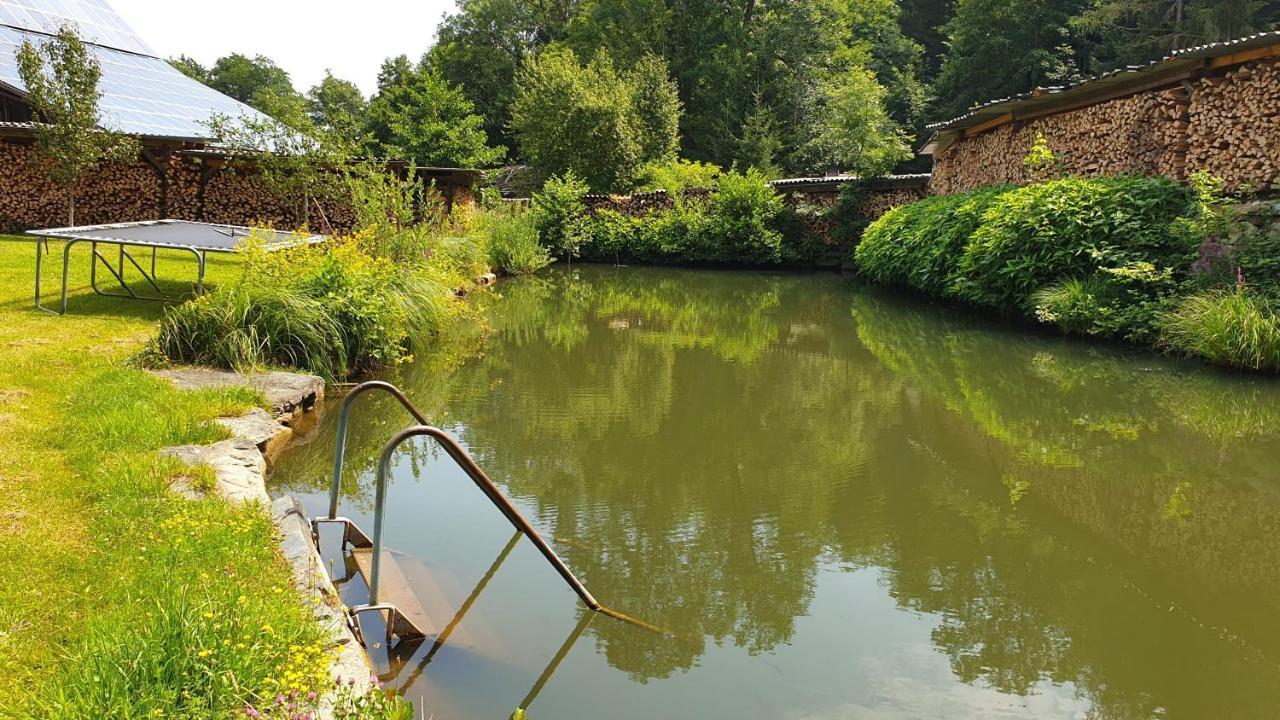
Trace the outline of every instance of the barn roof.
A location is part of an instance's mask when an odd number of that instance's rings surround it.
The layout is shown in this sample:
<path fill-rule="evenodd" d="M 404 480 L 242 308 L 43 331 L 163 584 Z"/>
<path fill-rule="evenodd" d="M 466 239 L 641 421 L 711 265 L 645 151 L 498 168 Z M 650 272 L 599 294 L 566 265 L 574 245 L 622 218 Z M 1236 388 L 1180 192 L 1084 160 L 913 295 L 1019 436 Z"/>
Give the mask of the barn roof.
<path fill-rule="evenodd" d="M 198 141 L 210 140 L 209 121 L 216 115 L 261 117 L 257 111 L 184 75 L 155 53 L 104 0 L 0 0 L 0 89 L 21 97 L 25 97 L 25 86 L 19 75 L 15 53 L 25 40 L 37 45 L 48 41 L 61 25 L 71 23 L 78 29 L 99 61 L 102 73 L 99 87 L 102 95 L 99 105 L 104 128 L 140 136 Z"/>

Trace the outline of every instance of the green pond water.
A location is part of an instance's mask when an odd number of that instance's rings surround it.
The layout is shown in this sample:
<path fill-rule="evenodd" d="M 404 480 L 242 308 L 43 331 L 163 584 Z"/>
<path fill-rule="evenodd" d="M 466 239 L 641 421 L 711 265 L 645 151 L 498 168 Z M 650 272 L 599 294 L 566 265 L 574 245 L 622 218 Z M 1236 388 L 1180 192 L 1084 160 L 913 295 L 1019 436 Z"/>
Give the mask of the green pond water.
<path fill-rule="evenodd" d="M 430 356 L 386 375 L 468 448 L 602 602 L 669 630 L 665 637 L 598 615 L 530 699 L 530 718 L 1107 718 L 1270 718 L 1280 711 L 1280 382 L 1041 334 L 887 294 L 838 276 L 586 266 L 503 282 L 487 304 L 487 334 L 459 340 L 466 361 Z M 449 643 L 388 654 L 380 642 L 373 647 L 387 679 L 432 718 L 506 718 L 530 693 L 585 609 L 525 540 L 497 568 Z M 481 581 L 511 535 L 510 526 L 447 459 L 423 440 L 395 456 L 384 537 L 388 546 L 421 562 L 412 578 L 440 627 Z M 375 455 L 408 418 L 385 397 L 365 396 L 357 403 L 341 510 L 371 532 Z M 323 513 L 333 449 L 336 401 L 313 439 L 284 458 L 273 477 L 274 491 L 298 494 L 311 514 Z M 347 571 L 328 530 L 325 550 L 339 576 Z M 365 599 L 358 578 L 342 587 L 349 603 Z"/>

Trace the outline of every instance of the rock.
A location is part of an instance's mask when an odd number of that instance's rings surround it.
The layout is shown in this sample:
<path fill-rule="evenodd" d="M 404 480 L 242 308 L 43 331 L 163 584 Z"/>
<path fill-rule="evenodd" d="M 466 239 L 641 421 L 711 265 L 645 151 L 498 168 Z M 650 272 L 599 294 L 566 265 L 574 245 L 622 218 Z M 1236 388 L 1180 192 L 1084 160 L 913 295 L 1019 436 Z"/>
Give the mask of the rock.
<path fill-rule="evenodd" d="M 220 418 L 215 421 L 227 428 L 235 438 L 247 440 L 255 444 L 266 460 L 268 467 L 272 465 L 279 454 L 288 443 L 294 432 L 290 428 L 278 422 L 268 413 L 260 408 L 254 408 L 242 416 L 233 418 Z"/>
<path fill-rule="evenodd" d="M 262 393 L 275 417 L 289 420 L 297 413 L 313 409 L 324 397 L 325 382 L 320 376 L 283 372 L 267 372 L 246 376 L 232 371 L 199 367 L 186 367 L 152 371 L 153 375 L 168 380 L 181 390 L 234 387 L 253 387 Z"/>
<path fill-rule="evenodd" d="M 266 504 L 271 501 L 265 489 L 266 462 L 257 446 L 251 441 L 237 438 L 223 441 L 207 446 L 188 445 L 161 449 L 161 455 L 175 458 L 189 465 L 206 464 L 214 470 L 217 492 L 234 501 L 241 502 L 257 501 Z"/>

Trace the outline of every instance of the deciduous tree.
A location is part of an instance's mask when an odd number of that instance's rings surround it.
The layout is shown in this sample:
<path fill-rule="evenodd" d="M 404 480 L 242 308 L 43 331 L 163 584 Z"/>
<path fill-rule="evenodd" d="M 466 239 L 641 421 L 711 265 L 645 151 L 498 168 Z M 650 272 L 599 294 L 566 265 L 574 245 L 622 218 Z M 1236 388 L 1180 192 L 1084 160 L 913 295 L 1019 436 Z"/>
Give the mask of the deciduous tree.
<path fill-rule="evenodd" d="M 19 73 L 26 90 L 26 98 L 37 121 L 34 130 L 37 149 L 47 161 L 51 178 L 66 189 L 68 196 L 68 224 L 75 225 L 75 184 L 82 175 L 105 162 L 130 161 L 137 158 L 140 148 L 135 138 L 102 128 L 99 110 L 101 69 L 98 60 L 73 26 L 60 27 L 55 36 L 36 43 L 25 40 L 16 53 Z"/>

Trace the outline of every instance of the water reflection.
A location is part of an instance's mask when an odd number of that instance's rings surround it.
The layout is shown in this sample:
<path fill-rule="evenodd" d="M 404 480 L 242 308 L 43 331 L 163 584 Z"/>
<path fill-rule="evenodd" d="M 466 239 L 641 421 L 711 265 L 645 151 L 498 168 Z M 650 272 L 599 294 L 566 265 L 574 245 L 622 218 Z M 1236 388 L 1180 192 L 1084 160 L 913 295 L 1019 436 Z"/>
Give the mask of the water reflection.
<path fill-rule="evenodd" d="M 921 708 L 942 708 L 938 716 L 990 716 L 992 697 L 1008 699 L 1022 716 L 1122 718 L 1268 716 L 1280 689 L 1277 543 L 1280 392 L 1273 381 L 1218 374 L 1153 358 L 1005 329 L 852 285 L 838 277 L 586 267 L 505 283 L 488 313 L 489 331 L 463 341 L 465 350 L 422 360 L 393 377 L 438 421 L 459 434 L 486 470 L 520 501 L 596 595 L 676 634 L 662 643 L 617 623 L 596 622 L 587 633 L 609 666 L 651 689 L 635 691 L 650 705 L 626 716 L 648 717 L 668 699 L 689 716 L 743 716 L 723 697 L 679 695 L 668 680 L 687 674 L 712 687 L 771 693 L 779 708 L 797 717 L 910 716 Z M 370 502 L 373 458 L 402 415 L 380 399 L 365 412 L 383 425 L 355 424 L 343 502 Z M 282 465 L 277 484 L 293 491 L 321 490 L 332 447 L 331 427 Z M 557 681 L 585 702 L 600 671 L 569 662 Z M 911 629 L 848 637 L 839 629 L 865 622 L 896 628 L 906 618 Z M 432 460 L 420 446 L 402 468 L 404 483 Z M 930 653 L 945 655 L 951 677 L 929 675 Z M 912 632 L 924 632 L 932 652 L 903 644 Z M 777 668 L 777 680 L 752 673 L 765 663 Z M 811 619 L 826 631 L 799 631 Z"/>

